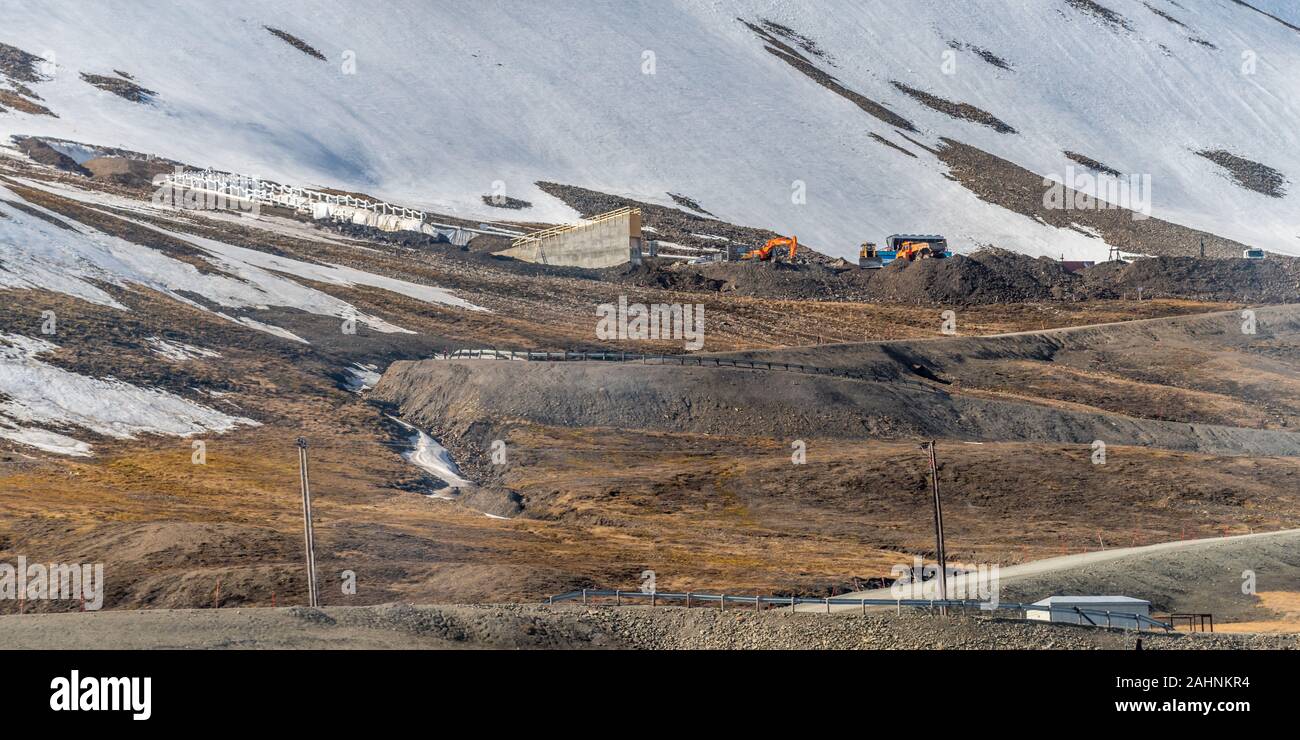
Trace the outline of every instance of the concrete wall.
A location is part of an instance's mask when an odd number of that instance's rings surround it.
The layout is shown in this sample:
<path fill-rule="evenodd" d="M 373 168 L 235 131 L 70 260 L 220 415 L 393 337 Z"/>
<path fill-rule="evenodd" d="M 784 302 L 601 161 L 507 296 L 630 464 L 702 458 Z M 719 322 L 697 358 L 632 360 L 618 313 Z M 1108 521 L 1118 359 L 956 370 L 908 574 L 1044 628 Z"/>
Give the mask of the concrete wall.
<path fill-rule="evenodd" d="M 641 221 L 639 212 L 630 212 L 610 219 L 564 231 L 496 253 L 524 261 L 550 265 L 601 268 L 632 262 L 639 263 L 641 248 Z"/>

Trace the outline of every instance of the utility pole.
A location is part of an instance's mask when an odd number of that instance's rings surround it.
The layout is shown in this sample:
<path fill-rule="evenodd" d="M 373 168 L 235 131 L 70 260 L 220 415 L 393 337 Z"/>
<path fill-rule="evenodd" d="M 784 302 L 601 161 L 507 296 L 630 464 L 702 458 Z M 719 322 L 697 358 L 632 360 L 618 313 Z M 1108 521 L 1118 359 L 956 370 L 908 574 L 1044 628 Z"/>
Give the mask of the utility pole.
<path fill-rule="evenodd" d="M 300 437 L 296 440 L 299 451 L 300 473 L 300 482 L 303 500 L 304 531 L 309 603 L 310 608 L 319 606 L 318 597 L 314 551 L 314 537 L 312 519 L 311 498 L 308 471 L 308 455 L 307 451 L 308 443 L 305 437 Z"/>
<path fill-rule="evenodd" d="M 932 439 L 927 445 L 932 486 L 936 543 L 936 553 L 939 566 L 938 595 L 941 602 L 947 599 L 946 579 L 947 577 L 941 502 L 937 471 L 936 444 Z M 940 614 L 946 614 L 946 605 L 940 605 Z"/>

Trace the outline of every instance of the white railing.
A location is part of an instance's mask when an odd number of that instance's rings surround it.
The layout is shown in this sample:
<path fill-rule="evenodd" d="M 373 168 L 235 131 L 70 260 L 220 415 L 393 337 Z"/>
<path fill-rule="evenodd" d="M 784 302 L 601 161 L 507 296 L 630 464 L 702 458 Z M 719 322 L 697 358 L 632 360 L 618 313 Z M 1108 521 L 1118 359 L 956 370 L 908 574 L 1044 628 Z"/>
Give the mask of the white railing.
<path fill-rule="evenodd" d="M 480 224 L 478 228 L 434 222 L 426 212 L 382 201 L 360 198 L 344 193 L 334 193 L 264 181 L 252 176 L 206 170 L 202 171 L 185 171 L 165 174 L 162 184 L 187 189 L 209 192 L 228 197 L 267 205 L 284 207 L 299 212 L 312 213 L 316 203 L 367 211 L 380 215 L 412 220 L 437 228 L 467 231 L 473 233 L 513 237 L 521 236 L 523 232 Z"/>

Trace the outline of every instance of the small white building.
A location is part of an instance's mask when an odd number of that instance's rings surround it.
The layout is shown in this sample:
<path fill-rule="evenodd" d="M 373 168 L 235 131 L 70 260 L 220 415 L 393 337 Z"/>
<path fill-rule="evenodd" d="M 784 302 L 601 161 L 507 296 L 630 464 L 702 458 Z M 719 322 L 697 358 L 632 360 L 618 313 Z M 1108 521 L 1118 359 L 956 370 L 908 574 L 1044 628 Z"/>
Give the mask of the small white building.
<path fill-rule="evenodd" d="M 1146 629 L 1150 623 L 1141 623 L 1135 615 L 1150 617 L 1150 602 L 1130 597 L 1101 595 L 1095 596 L 1074 596 L 1066 595 L 1049 597 L 1036 602 L 1026 610 L 1026 618 L 1033 620 L 1106 627 L 1107 626 L 1130 629 Z"/>

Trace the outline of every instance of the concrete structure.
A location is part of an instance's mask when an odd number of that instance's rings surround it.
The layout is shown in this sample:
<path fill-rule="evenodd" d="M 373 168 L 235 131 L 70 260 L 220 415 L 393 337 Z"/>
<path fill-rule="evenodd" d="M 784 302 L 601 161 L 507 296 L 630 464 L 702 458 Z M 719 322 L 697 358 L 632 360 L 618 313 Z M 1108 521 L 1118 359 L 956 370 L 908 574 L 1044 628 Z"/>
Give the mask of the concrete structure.
<path fill-rule="evenodd" d="M 1026 618 L 1031 620 L 1057 622 L 1085 625 L 1108 626 L 1130 629 L 1138 629 L 1143 627 L 1133 615 L 1150 616 L 1150 602 L 1132 597 L 1099 595 L 1095 596 L 1053 596 L 1033 603 L 1044 609 L 1026 609 Z M 1111 613 L 1108 618 L 1106 611 Z"/>
<path fill-rule="evenodd" d="M 510 248 L 496 254 L 525 261 L 549 265 L 594 268 L 609 267 L 627 263 L 640 264 L 642 256 L 641 210 L 632 208 L 622 208 L 578 223 L 549 228 L 515 239 Z"/>

